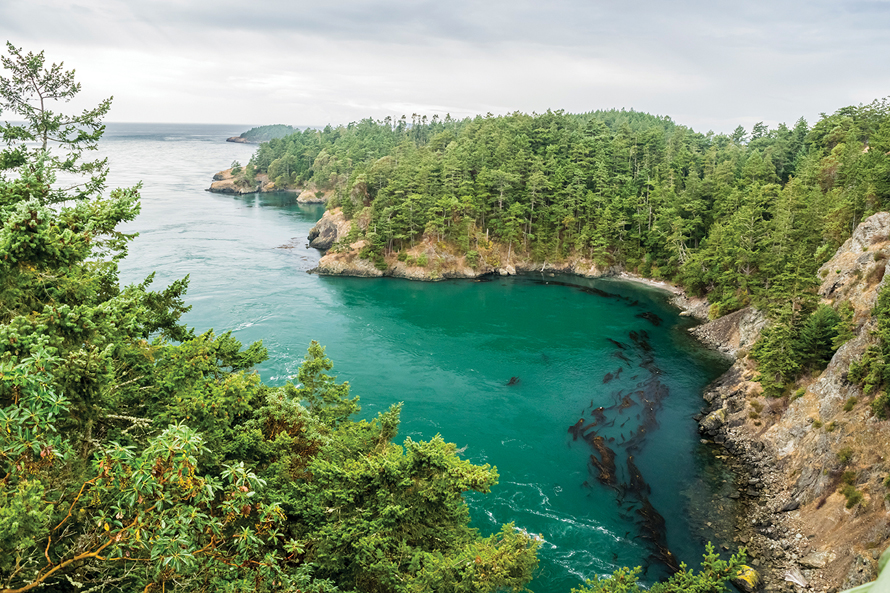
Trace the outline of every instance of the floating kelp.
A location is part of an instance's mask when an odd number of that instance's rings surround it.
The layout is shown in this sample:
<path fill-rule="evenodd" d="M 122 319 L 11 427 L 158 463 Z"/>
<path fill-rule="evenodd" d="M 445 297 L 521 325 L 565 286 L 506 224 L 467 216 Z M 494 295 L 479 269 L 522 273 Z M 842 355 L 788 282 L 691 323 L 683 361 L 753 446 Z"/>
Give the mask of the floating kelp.
<path fill-rule="evenodd" d="M 632 331 L 628 334 L 631 340 L 641 349 L 645 352 L 652 352 L 653 349 L 649 341 L 649 337 L 648 333 L 644 329 L 639 331 Z"/>
<path fill-rule="evenodd" d="M 639 524 L 641 530 L 640 537 L 648 542 L 655 550 L 650 558 L 657 561 L 665 566 L 673 573 L 681 570 L 676 558 L 667 546 L 665 519 L 653 506 L 645 495 L 642 501 L 642 506 L 636 512 L 643 519 Z"/>
<path fill-rule="evenodd" d="M 622 361 L 629 364 L 631 363 L 630 359 L 620 351 L 615 351 L 611 353 L 611 356 L 617 358 Z"/>
<path fill-rule="evenodd" d="M 638 405 L 638 404 L 632 397 L 630 393 L 622 398 L 621 402 L 617 408 L 620 414 L 623 410 L 633 406 Z"/>
<path fill-rule="evenodd" d="M 507 381 L 506 386 L 511 386 L 518 385 L 521 381 L 522 380 L 518 377 L 515 376 L 510 378 L 508 382 Z"/>
<path fill-rule="evenodd" d="M 644 447 L 649 435 L 659 427 L 658 413 L 663 407 L 663 401 L 669 394 L 668 387 L 658 379 L 662 372 L 656 363 L 649 335 L 645 330 L 629 331 L 628 338 L 633 347 L 612 338 L 607 338 L 617 349 L 612 353 L 629 367 L 634 366 L 648 372 L 648 379 L 638 382 L 632 390 L 618 389 L 611 392 L 612 406 L 595 406 L 592 400 L 589 412 L 590 420 L 587 424 L 582 416 L 568 431 L 576 442 L 580 436 L 593 449 L 589 459 L 590 475 L 600 484 L 616 491 L 619 513 L 636 524 L 638 532 L 637 538 L 645 542 L 651 551 L 649 561 L 663 566 L 674 573 L 679 567 L 675 557 L 667 547 L 664 519 L 654 507 L 649 499 L 651 487 L 646 481 L 634 458 Z M 603 384 L 609 384 L 620 379 L 624 366 L 603 376 Z M 644 312 L 636 316 L 658 326 L 662 321 L 658 316 Z M 619 431 L 615 430 L 616 420 L 623 416 Z M 632 407 L 639 411 L 635 414 L 623 414 Z M 623 462 L 619 463 L 619 454 L 625 455 Z M 585 485 L 589 488 L 593 481 L 586 481 Z M 630 380 L 638 379 L 636 373 Z"/>
<path fill-rule="evenodd" d="M 607 340 L 617 347 L 622 350 L 625 350 L 628 346 L 624 344 L 611 338 L 606 338 Z"/>
<path fill-rule="evenodd" d="M 634 316 L 648 321 L 655 326 L 661 326 L 662 320 L 656 313 L 646 311 Z"/>
<path fill-rule="evenodd" d="M 599 482 L 606 486 L 615 487 L 618 485 L 618 479 L 616 473 L 615 452 L 605 443 L 605 439 L 601 436 L 596 436 L 587 440 L 599 456 L 595 455 L 590 456 L 591 465 L 598 471 L 596 478 Z"/>
<path fill-rule="evenodd" d="M 633 455 L 629 455 L 627 459 L 627 463 L 629 478 L 628 490 L 636 495 L 641 496 L 651 493 L 651 487 L 644 480 L 640 471 L 634 463 L 633 460 Z"/>
<path fill-rule="evenodd" d="M 584 418 L 580 418 L 574 425 L 569 427 L 568 432 L 572 434 L 573 438 L 573 442 L 577 440 L 580 431 L 584 425 Z"/>
<path fill-rule="evenodd" d="M 601 406 L 591 411 L 591 416 L 595 417 L 597 421 L 593 424 L 605 423 L 606 421 L 605 408 Z"/>

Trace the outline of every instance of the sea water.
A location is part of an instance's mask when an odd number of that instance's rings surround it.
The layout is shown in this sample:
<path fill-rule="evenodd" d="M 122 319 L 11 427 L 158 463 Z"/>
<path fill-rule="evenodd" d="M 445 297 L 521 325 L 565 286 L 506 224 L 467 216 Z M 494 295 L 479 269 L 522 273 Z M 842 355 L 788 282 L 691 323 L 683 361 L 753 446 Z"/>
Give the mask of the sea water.
<path fill-rule="evenodd" d="M 486 535 L 509 523 L 541 537 L 540 568 L 530 588 L 540 593 L 565 593 L 593 575 L 609 573 L 621 566 L 645 565 L 649 581 L 666 573 L 665 549 L 676 559 L 695 565 L 707 540 L 717 536 L 707 525 L 723 506 L 701 515 L 729 478 L 713 454 L 700 443 L 693 417 L 700 409 L 702 388 L 728 365 L 692 340 L 686 331 L 691 322 L 679 316 L 662 291 L 626 282 L 546 275 L 426 283 L 392 279 L 324 277 L 308 274 L 321 255 L 307 246 L 307 234 L 324 207 L 298 205 L 293 194 L 220 195 L 206 192 L 213 174 L 237 160 L 245 164 L 256 147 L 223 141 L 250 126 L 110 124 L 99 150 L 111 163 L 110 187 L 142 184 L 142 214 L 124 230 L 138 233 L 122 266 L 122 281 L 133 283 L 156 271 L 156 288 L 189 274 L 187 323 L 199 330 L 231 331 L 245 344 L 262 339 L 270 358 L 258 369 L 265 381 L 280 385 L 294 375 L 311 340 L 319 341 L 335 364 L 334 373 L 361 398 L 361 417 L 370 417 L 398 402 L 404 402 L 399 439 L 428 439 L 438 434 L 463 449 L 462 455 L 474 463 L 496 465 L 501 480 L 489 495 L 467 494 L 473 525 Z"/>

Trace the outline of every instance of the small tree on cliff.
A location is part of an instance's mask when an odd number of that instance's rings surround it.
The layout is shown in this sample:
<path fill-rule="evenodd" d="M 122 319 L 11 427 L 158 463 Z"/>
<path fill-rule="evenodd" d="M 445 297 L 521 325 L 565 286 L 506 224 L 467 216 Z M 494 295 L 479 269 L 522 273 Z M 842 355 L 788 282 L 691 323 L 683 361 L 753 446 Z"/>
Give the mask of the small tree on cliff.
<path fill-rule="evenodd" d="M 52 105 L 59 102 L 67 103 L 80 92 L 82 86 L 74 80 L 75 70 L 63 70 L 63 63 L 47 65 L 43 52 L 23 54 L 22 50 L 7 42 L 7 56 L 0 56 L 3 68 L 8 72 L 8 76 L 0 76 L 0 114 L 11 114 L 25 123 L 13 125 L 7 121 L 0 125 L 0 132 L 6 147 L 0 153 L 0 171 L 14 171 L 29 189 L 21 199 L 35 198 L 44 204 L 83 199 L 98 195 L 104 187 L 107 174 L 107 159 L 82 160 L 83 151 L 96 150 L 97 143 L 105 129 L 102 119 L 110 109 L 111 97 L 102 101 L 94 109 L 86 109 L 81 114 L 70 115 L 50 110 Z M 57 173 L 62 173 L 64 184 L 57 185 Z M 36 143 L 37 147 L 29 148 L 27 143 Z"/>

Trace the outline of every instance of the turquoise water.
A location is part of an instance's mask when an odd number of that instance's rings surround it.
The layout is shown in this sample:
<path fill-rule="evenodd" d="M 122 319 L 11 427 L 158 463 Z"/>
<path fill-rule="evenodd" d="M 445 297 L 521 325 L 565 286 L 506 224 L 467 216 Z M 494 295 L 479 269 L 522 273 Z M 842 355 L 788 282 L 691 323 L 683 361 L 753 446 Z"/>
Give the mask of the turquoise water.
<path fill-rule="evenodd" d="M 233 330 L 244 343 L 262 339 L 271 357 L 259 370 L 266 381 L 279 384 L 295 373 L 310 339 L 325 345 L 339 379 L 348 381 L 362 402 L 362 416 L 372 416 L 395 402 L 404 402 L 400 437 L 429 438 L 437 434 L 457 444 L 471 462 L 497 465 L 501 481 L 490 495 L 468 495 L 474 525 L 487 534 L 507 522 L 542 536 L 541 567 L 531 588 L 539 593 L 566 592 L 585 578 L 626 565 L 647 564 L 649 579 L 664 575 L 665 548 L 685 562 L 697 562 L 708 529 L 692 519 L 690 493 L 713 487 L 713 458 L 700 446 L 693 416 L 701 407 L 701 389 L 727 366 L 687 337 L 688 322 L 667 304 L 663 292 L 623 282 L 547 276 L 422 283 L 390 279 L 330 278 L 307 274 L 320 254 L 306 247 L 305 235 L 324 210 L 316 206 L 299 206 L 288 193 L 235 197 L 206 193 L 212 174 L 236 159 L 246 163 L 254 147 L 222 142 L 249 126 L 111 125 L 100 150 L 110 158 L 112 187 L 143 181 L 143 213 L 127 229 L 140 232 L 121 271 L 125 282 L 137 282 L 154 270 L 160 285 L 190 274 L 188 323 L 199 329 Z M 603 447 L 615 454 L 614 480 L 600 473 L 590 456 L 603 466 Z M 629 453 L 645 485 L 633 480 L 627 462 Z M 584 419 L 575 439 L 570 429 Z M 596 434 L 603 437 L 595 454 Z"/>

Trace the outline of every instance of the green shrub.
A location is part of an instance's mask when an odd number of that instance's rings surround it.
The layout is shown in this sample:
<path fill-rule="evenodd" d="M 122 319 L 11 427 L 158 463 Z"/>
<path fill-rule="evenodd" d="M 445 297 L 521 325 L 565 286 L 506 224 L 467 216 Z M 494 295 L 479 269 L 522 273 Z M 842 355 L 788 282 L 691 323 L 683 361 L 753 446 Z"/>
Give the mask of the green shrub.
<path fill-rule="evenodd" d="M 712 545 L 708 542 L 701 566 L 701 570 L 697 573 L 689 569 L 685 564 L 681 564 L 680 570 L 664 582 L 656 583 L 646 590 L 637 583 L 641 570 L 640 566 L 634 569 L 622 568 L 607 577 L 594 576 L 593 580 L 588 580 L 585 586 L 571 589 L 571 593 L 686 593 L 691 591 L 712 592 L 726 591 L 726 582 L 738 576 L 743 569 L 746 557 L 744 548 L 727 561 L 720 559 L 719 554 L 715 553 Z"/>
<path fill-rule="evenodd" d="M 404 252 L 399 252 L 398 257 L 397 255 L 397 260 L 401 262 L 406 262 L 408 258 L 408 256 L 407 252 L 402 251 Z"/>
<path fill-rule="evenodd" d="M 822 421 L 818 419 L 814 419 L 812 423 L 812 426 L 817 429 L 821 428 L 823 425 Z"/>
<path fill-rule="evenodd" d="M 837 457 L 841 464 L 845 465 L 849 464 L 852 459 L 853 455 L 853 451 L 851 447 L 844 447 L 837 453 Z"/>
<path fill-rule="evenodd" d="M 850 509 L 863 500 L 863 493 L 855 488 L 853 485 L 847 484 L 841 489 L 841 493 L 846 497 L 847 501 L 845 505 L 847 509 Z"/>
<path fill-rule="evenodd" d="M 854 407 L 858 400 L 856 396 L 848 398 L 843 406 L 843 410 L 846 412 L 850 412 Z"/>
<path fill-rule="evenodd" d="M 796 390 L 792 396 L 792 401 L 800 398 L 806 393 L 806 389 L 804 388 L 798 388 L 800 389 Z"/>
<path fill-rule="evenodd" d="M 873 414 L 880 419 L 885 420 L 890 418 L 890 396 L 887 391 L 884 391 L 872 402 L 871 407 Z"/>
<path fill-rule="evenodd" d="M 475 269 L 478 265 L 479 261 L 479 254 L 476 250 L 471 250 L 466 253 L 466 261 L 468 265 Z"/>
<path fill-rule="evenodd" d="M 837 422 L 833 421 L 828 424 L 825 427 L 826 432 L 832 432 L 837 428 L 836 423 Z"/>
<path fill-rule="evenodd" d="M 422 253 L 417 257 L 416 261 L 418 266 L 422 267 L 426 267 L 428 263 L 428 257 L 426 253 Z"/>

